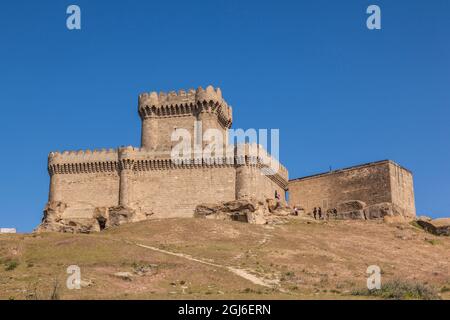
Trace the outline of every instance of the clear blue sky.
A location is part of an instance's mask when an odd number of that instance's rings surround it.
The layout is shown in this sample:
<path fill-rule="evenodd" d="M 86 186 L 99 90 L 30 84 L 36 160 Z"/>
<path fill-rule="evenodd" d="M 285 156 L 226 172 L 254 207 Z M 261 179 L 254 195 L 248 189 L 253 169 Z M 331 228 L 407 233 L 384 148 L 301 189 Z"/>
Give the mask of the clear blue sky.
<path fill-rule="evenodd" d="M 137 112 L 137 97 L 139 92 L 197 87 L 211 84 L 221 87 L 226 99 L 234 108 L 234 128 L 280 128 L 281 160 L 289 169 L 292 178 L 355 164 L 389 158 L 412 170 L 415 175 L 416 205 L 419 213 L 436 217 L 450 215 L 450 88 L 450 0 L 297 1 L 203 0 L 181 1 L 97 1 L 88 0 L 28 1 L 14 0 L 0 5 L 0 89 L 1 123 L 0 192 L 1 196 L 0 227 L 16 227 L 21 231 L 30 231 L 39 223 L 48 192 L 47 156 L 48 151 L 139 145 L 140 121 Z M 82 12 L 82 31 L 69 31 L 66 27 L 66 7 L 71 4 L 80 5 Z M 371 4 L 380 5 L 382 12 L 382 31 L 369 31 L 366 27 L 366 8 Z"/>

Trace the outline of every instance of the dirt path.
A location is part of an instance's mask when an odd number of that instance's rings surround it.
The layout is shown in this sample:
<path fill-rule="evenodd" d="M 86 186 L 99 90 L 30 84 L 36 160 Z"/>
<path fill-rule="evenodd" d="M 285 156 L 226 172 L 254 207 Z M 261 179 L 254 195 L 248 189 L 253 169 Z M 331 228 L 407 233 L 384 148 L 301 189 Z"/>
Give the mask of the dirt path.
<path fill-rule="evenodd" d="M 236 267 L 226 266 L 199 259 L 186 254 L 173 252 L 158 248 L 137 243 L 131 243 L 143 248 L 149 249 L 158 252 L 186 259 L 192 261 L 211 266 L 228 270 L 236 275 L 249 281 L 257 285 L 259 285 L 272 288 L 277 286 L 278 281 L 272 280 L 267 280 L 250 273 L 247 271 Z"/>

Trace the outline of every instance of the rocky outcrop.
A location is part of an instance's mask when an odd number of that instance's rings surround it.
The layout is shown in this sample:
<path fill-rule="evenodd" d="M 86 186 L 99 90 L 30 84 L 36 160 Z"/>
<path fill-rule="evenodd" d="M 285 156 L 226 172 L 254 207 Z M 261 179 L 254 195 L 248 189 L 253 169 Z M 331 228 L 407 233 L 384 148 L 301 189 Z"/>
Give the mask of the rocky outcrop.
<path fill-rule="evenodd" d="M 132 273 L 128 272 L 117 272 L 113 274 L 114 276 L 115 277 L 116 277 L 125 281 L 132 281 L 133 275 Z"/>
<path fill-rule="evenodd" d="M 421 227 L 426 231 L 435 235 L 442 236 L 450 236 L 450 218 L 443 218 L 431 220 L 427 219 L 420 219 L 416 220 L 417 224 Z"/>
<path fill-rule="evenodd" d="M 350 212 L 355 211 L 362 210 L 367 206 L 366 203 L 358 200 L 352 200 L 348 201 L 340 202 L 337 207 L 337 210 L 341 212 Z"/>
<path fill-rule="evenodd" d="M 224 202 L 212 204 L 205 203 L 197 206 L 194 212 L 194 217 L 199 218 L 203 218 L 235 221 L 248 222 L 248 214 L 258 215 L 256 212 L 258 208 L 258 204 L 253 203 L 246 200 L 235 200 L 237 201 Z"/>
<path fill-rule="evenodd" d="M 400 207 L 388 202 L 370 205 L 358 200 L 350 200 L 338 204 L 336 208 L 328 209 L 325 214 L 322 214 L 322 219 L 349 220 L 365 220 L 382 219 L 388 222 L 395 222 L 411 220 Z"/>
<path fill-rule="evenodd" d="M 141 219 L 137 218 L 136 210 L 133 209 L 125 206 L 117 206 L 113 207 L 110 207 L 108 210 L 109 215 L 109 219 L 107 219 L 107 226 L 118 226 L 126 223 L 140 221 L 140 220 Z"/>
<path fill-rule="evenodd" d="M 364 209 L 367 206 L 364 202 L 356 200 L 350 200 L 352 201 L 347 201 L 339 203 L 336 208 L 333 208 L 326 211 L 322 218 L 326 219 L 345 220 L 362 220 L 366 219 Z"/>
<path fill-rule="evenodd" d="M 140 210 L 122 206 L 106 207 L 98 207 L 93 210 L 92 218 L 67 218 L 63 216 L 68 207 L 64 202 L 48 202 L 44 210 L 44 215 L 41 224 L 36 228 L 35 232 L 52 232 L 75 233 L 88 233 L 101 231 L 107 228 L 120 225 L 125 223 L 136 222 L 148 219 L 152 214 Z"/>
<path fill-rule="evenodd" d="M 42 221 L 35 231 L 38 232 L 43 232 L 47 231 L 52 232 L 75 233 L 89 233 L 95 231 L 99 231 L 99 229 L 95 219 L 76 219 L 68 220 L 63 218 L 63 214 L 67 208 L 66 204 L 62 202 L 48 202 L 44 209 L 44 213 Z"/>
<path fill-rule="evenodd" d="M 422 215 L 422 216 L 417 217 L 416 221 L 417 220 L 432 221 L 433 219 L 431 217 Z"/>
<path fill-rule="evenodd" d="M 285 205 L 281 202 L 273 199 L 267 199 L 266 201 L 268 210 L 272 215 L 279 216 L 285 216 L 294 215 L 294 210 L 290 208 L 291 207 Z"/>
<path fill-rule="evenodd" d="M 263 202 L 252 199 L 245 200 L 237 200 L 212 204 L 202 204 L 197 206 L 194 213 L 194 217 L 198 218 L 215 219 L 224 220 L 245 222 L 253 224 L 272 224 L 283 223 L 289 215 L 293 214 L 293 210 L 279 202 L 269 198 L 265 203 Z"/>

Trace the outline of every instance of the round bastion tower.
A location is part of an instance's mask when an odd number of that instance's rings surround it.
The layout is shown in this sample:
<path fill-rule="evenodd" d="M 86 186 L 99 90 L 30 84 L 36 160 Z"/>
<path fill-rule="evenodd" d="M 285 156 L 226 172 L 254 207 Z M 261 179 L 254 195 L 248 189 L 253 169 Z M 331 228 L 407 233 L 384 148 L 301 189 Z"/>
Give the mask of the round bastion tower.
<path fill-rule="evenodd" d="M 144 94 L 139 97 L 139 112 L 141 119 L 142 123 L 141 136 L 141 147 L 150 150 L 154 150 L 157 148 L 158 128 L 158 124 L 157 119 L 158 111 L 160 107 L 158 94 L 155 92 L 148 94 Z"/>
<path fill-rule="evenodd" d="M 235 191 L 237 200 L 248 199 L 256 196 L 256 191 L 258 188 L 258 184 L 257 177 L 262 174 L 258 168 L 259 159 L 258 156 L 258 145 L 254 144 L 236 145 L 235 151 L 236 173 L 236 186 Z"/>
<path fill-rule="evenodd" d="M 62 201 L 62 197 L 60 188 L 61 184 L 61 175 L 57 174 L 56 173 L 55 167 L 51 165 L 53 162 L 53 158 L 55 157 L 55 153 L 51 152 L 48 157 L 48 170 L 50 177 L 49 193 L 48 202 L 58 202 Z"/>
<path fill-rule="evenodd" d="M 132 200 L 132 184 L 133 178 L 134 156 L 134 151 L 133 147 L 122 147 L 118 149 L 119 171 L 120 176 L 119 193 L 119 205 L 126 207 L 128 207 Z"/>

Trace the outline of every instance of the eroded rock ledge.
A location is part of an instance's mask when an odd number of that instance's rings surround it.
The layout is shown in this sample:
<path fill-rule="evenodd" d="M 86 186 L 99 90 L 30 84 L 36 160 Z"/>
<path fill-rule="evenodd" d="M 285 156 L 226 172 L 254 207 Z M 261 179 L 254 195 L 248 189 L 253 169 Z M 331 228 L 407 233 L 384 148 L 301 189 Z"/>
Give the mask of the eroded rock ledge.
<path fill-rule="evenodd" d="M 314 217 L 313 213 L 305 213 L 302 208 L 297 208 L 297 214 L 289 207 L 272 199 L 267 199 L 265 203 L 252 199 L 247 200 L 240 200 L 210 204 L 206 203 L 196 207 L 194 216 L 198 218 L 218 219 L 223 220 L 240 221 L 255 224 L 259 224 L 282 223 L 287 220 L 288 216 L 298 215 L 300 217 L 319 220 L 382 220 L 386 222 L 405 222 L 411 220 L 400 208 L 390 203 L 384 203 L 368 206 L 364 202 L 355 200 L 340 203 L 336 208 L 329 209 Z"/>
<path fill-rule="evenodd" d="M 266 202 L 259 201 L 252 199 L 247 200 L 239 200 L 209 204 L 206 203 L 198 205 L 195 210 L 194 217 L 199 218 L 214 219 L 245 222 L 253 224 L 275 224 L 284 223 L 289 215 L 295 214 L 291 208 L 271 199 L 267 199 Z"/>
<path fill-rule="evenodd" d="M 418 225 L 426 231 L 435 235 L 440 236 L 450 236 L 450 218 L 441 218 L 432 220 L 431 218 L 425 217 L 419 217 L 416 221 Z"/>
<path fill-rule="evenodd" d="M 153 214 L 144 212 L 131 208 L 122 206 L 106 207 L 98 207 L 94 209 L 93 218 L 72 218 L 70 219 L 64 218 L 64 213 L 67 208 L 67 204 L 60 202 L 48 202 L 44 210 L 44 215 L 41 224 L 36 228 L 35 232 L 52 232 L 75 233 L 86 233 L 97 232 L 110 227 L 117 226 L 127 223 L 142 221 L 147 219 Z"/>
<path fill-rule="evenodd" d="M 407 215 L 404 210 L 392 203 L 388 202 L 371 205 L 368 205 L 362 201 L 354 200 L 338 203 L 336 208 L 326 210 L 322 217 L 323 219 L 340 220 L 367 220 L 382 219 L 387 222 L 404 222 L 413 219 Z"/>
<path fill-rule="evenodd" d="M 132 222 L 137 222 L 149 219 L 153 213 L 143 212 L 141 210 L 124 206 L 104 207 L 98 207 L 94 209 L 92 218 L 64 218 L 64 213 L 68 207 L 64 202 L 48 202 L 45 208 L 43 220 L 35 231 L 36 232 L 90 233 Z M 199 218 L 239 221 L 254 224 L 281 224 L 287 222 L 290 216 L 296 215 L 309 219 L 314 219 L 311 213 L 306 213 L 300 208 L 296 211 L 279 201 L 272 199 L 261 201 L 253 199 L 244 199 L 225 202 L 200 204 L 195 208 L 194 217 Z M 385 203 L 369 206 L 363 202 L 354 200 L 341 203 L 335 208 L 328 210 L 316 219 L 327 220 L 366 220 L 379 219 L 389 222 L 404 222 L 411 220 L 397 207 L 391 203 Z M 427 231 L 440 235 L 449 235 L 450 229 L 450 223 L 434 224 L 430 221 L 418 220 L 418 224 Z"/>

